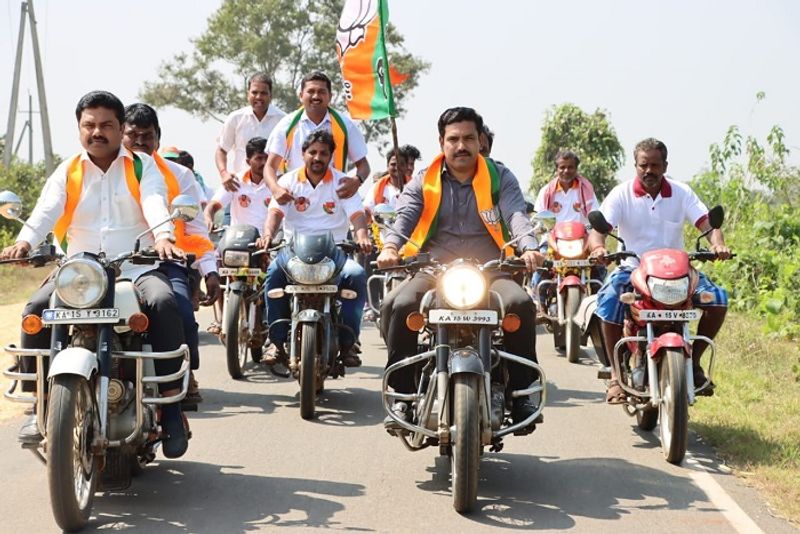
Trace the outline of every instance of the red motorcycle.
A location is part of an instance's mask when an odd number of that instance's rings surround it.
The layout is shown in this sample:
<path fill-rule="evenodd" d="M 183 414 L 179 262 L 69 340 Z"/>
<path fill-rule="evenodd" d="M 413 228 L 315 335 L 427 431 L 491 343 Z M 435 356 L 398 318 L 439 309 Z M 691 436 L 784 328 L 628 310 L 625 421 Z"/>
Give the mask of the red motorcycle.
<path fill-rule="evenodd" d="M 666 460 L 679 465 L 686 453 L 688 432 L 688 407 L 694 404 L 696 396 L 711 387 L 716 349 L 711 338 L 690 334 L 689 323 L 700 319 L 703 310 L 694 309 L 692 299 L 699 277 L 691 262 L 717 260 L 717 253 L 699 250 L 699 240 L 712 231 L 710 230 L 698 238 L 696 251 L 689 253 L 681 250 L 663 249 L 649 251 L 641 256 L 639 266 L 630 274 L 634 292 L 623 293 L 619 300 L 629 305 L 626 314 L 623 337 L 615 344 L 613 357 L 609 358 L 621 386 L 627 395 L 623 407 L 630 416 L 636 415 L 638 426 L 644 430 L 652 430 L 660 422 L 660 441 Z M 692 369 L 692 344 L 696 339 L 707 342 L 711 351 L 706 382 L 700 385 L 694 384 Z M 624 246 L 624 241 L 610 233 L 611 227 L 600 212 L 591 212 L 589 218 L 593 228 L 618 240 Z M 721 227 L 724 217 L 723 207 L 717 206 L 709 212 L 709 221 L 713 230 Z M 701 302 L 713 302 L 713 294 L 702 293 L 700 297 Z"/>
<path fill-rule="evenodd" d="M 575 363 L 579 361 L 580 346 L 587 343 L 574 319 L 583 299 L 597 291 L 602 285 L 602 281 L 591 277 L 595 261 L 589 258 L 588 241 L 588 232 L 585 225 L 576 221 L 555 223 L 553 214 L 545 211 L 534 216 L 545 228 L 552 227 L 548 234 L 548 244 L 547 261 L 540 271 L 542 277 L 533 290 L 537 302 L 545 301 L 537 320 L 545 325 L 554 337 L 554 346 L 565 351 L 568 362 Z"/>

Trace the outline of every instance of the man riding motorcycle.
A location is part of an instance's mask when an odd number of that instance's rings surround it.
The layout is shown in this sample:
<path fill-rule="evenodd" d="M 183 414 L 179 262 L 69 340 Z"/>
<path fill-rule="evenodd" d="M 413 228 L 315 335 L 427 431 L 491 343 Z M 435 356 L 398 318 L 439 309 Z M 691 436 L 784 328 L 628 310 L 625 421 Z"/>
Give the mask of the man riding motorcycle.
<path fill-rule="evenodd" d="M 280 205 L 275 196 L 271 201 L 263 235 L 258 240 L 258 246 L 268 248 L 273 236 L 278 229 L 281 221 L 285 219 L 284 231 L 289 235 L 303 234 L 309 235 L 332 232 L 335 241 L 345 241 L 348 229 L 352 223 L 356 242 L 363 253 L 370 253 L 371 243 L 368 237 L 365 214 L 358 194 L 345 199 L 340 198 L 336 193 L 343 179 L 348 177 L 329 166 L 336 147 L 333 137 L 329 132 L 319 129 L 307 136 L 302 145 L 304 165 L 283 175 L 278 182 L 279 187 L 288 192 L 293 199 L 289 204 Z M 341 320 L 348 328 L 339 329 L 340 356 L 345 366 L 356 367 L 362 364 L 355 347 L 358 340 L 366 295 L 366 276 L 363 268 L 349 257 L 341 273 L 339 288 L 356 291 L 356 298 L 341 300 Z M 279 359 L 286 359 L 285 343 L 288 339 L 289 325 L 285 322 L 274 324 L 277 320 L 290 318 L 289 296 L 285 295 L 278 298 L 267 297 L 267 316 L 270 327 L 270 338 Z M 266 286 L 267 296 L 272 289 L 284 288 L 288 283 L 285 270 L 288 257 L 282 251 L 268 268 Z"/>
<path fill-rule="evenodd" d="M 708 221 L 708 209 L 687 184 L 666 178 L 667 149 L 663 142 L 649 137 L 638 143 L 634 150 L 636 177 L 615 187 L 602 203 L 600 210 L 610 225 L 619 229 L 619 237 L 625 241 L 627 250 L 634 252 L 640 257 L 647 251 L 659 249 L 683 249 L 683 227 L 685 222 L 694 224 L 702 233 L 712 229 Z M 598 294 L 596 315 L 601 319 L 601 328 L 606 354 L 613 355 L 616 343 L 621 339 L 626 305 L 619 301 L 620 294 L 633 290 L 630 277 L 639 260 L 628 258 L 608 279 Z M 698 335 L 713 339 L 722 326 L 727 309 L 727 293 L 699 272 L 700 279 L 694 293 L 694 304 L 704 311 L 698 326 Z M 706 341 L 695 340 L 692 349 L 694 384 L 707 382 L 699 360 L 707 347 Z M 719 259 L 728 259 L 731 255 L 720 229 L 714 229 L 709 235 L 711 251 L 716 253 Z M 624 403 L 625 394 L 619 383 L 613 367 L 606 397 L 608 404 Z M 601 258 L 606 254 L 605 235 L 593 230 L 588 240 L 592 257 Z"/>
<path fill-rule="evenodd" d="M 398 215 L 393 232 L 388 235 L 377 261 L 380 268 L 398 266 L 401 256 L 411 256 L 421 251 L 430 253 L 432 260 L 447 262 L 460 258 L 473 258 L 483 262 L 499 257 L 508 230 L 513 237 L 521 237 L 518 249 L 530 272 L 543 263 L 543 257 L 537 250 L 530 222 L 525 213 L 525 202 L 516 178 L 505 166 L 479 155 L 479 136 L 483 129 L 483 118 L 472 108 L 459 107 L 446 110 L 438 120 L 439 142 L 443 153 L 434 160 L 430 167 L 408 183 L 398 203 Z M 405 319 L 411 312 L 418 310 L 423 295 L 435 285 L 435 279 L 423 273 L 418 273 L 387 295 L 381 307 L 382 326 L 388 347 L 388 366 L 417 352 L 417 333 L 407 327 Z M 504 303 L 506 312 L 518 314 L 522 325 L 516 332 L 505 335 L 505 345 L 509 352 L 536 361 L 534 315 L 533 303 L 521 286 L 509 277 L 500 275 L 491 280 L 491 290 L 498 293 Z M 390 385 L 396 392 L 414 393 L 413 369 L 409 367 L 392 374 Z M 510 389 L 523 389 L 533 381 L 532 370 L 511 363 Z M 512 417 L 515 422 L 523 421 L 537 410 L 533 401 L 526 397 L 514 398 Z M 411 411 L 401 400 L 393 405 L 393 413 L 406 420 Z M 384 424 L 395 424 L 389 416 Z M 410 236 L 408 243 L 402 236 Z"/>
<path fill-rule="evenodd" d="M 122 146 L 125 109 L 117 97 L 105 91 L 92 91 L 79 100 L 76 111 L 80 140 L 83 151 L 65 160 L 47 180 L 35 207 L 13 246 L 5 248 L 0 255 L 3 259 L 23 258 L 52 231 L 68 255 L 84 252 L 102 252 L 112 256 L 131 250 L 138 235 L 169 218 L 166 200 L 167 190 L 163 179 L 150 156 L 135 153 Z M 177 302 L 164 263 L 155 269 L 150 266 L 136 266 L 127 262 L 122 265 L 123 274 L 133 280 L 142 302 L 142 310 L 149 319 L 149 336 L 153 351 L 174 351 L 185 341 Z M 179 403 L 162 405 L 163 453 L 170 458 L 182 456 L 189 447 Z M 144 236 L 141 242 L 144 247 L 153 246 L 162 259 L 183 258 L 184 252 L 175 245 L 173 225 L 167 222 Z M 23 317 L 30 314 L 42 315 L 56 286 L 51 278 L 33 295 L 23 311 Z M 22 348 L 47 348 L 51 345 L 49 328 L 34 335 L 22 334 Z M 24 443 L 38 443 L 42 439 L 34 416 L 25 421 L 19 436 Z M 174 358 L 154 361 L 157 375 L 168 375 L 179 371 L 180 361 Z M 179 393 L 178 383 L 173 382 L 160 387 L 163 396 Z M 22 358 L 23 372 L 36 372 L 34 358 Z M 32 388 L 33 383 L 23 383 L 23 387 Z"/>

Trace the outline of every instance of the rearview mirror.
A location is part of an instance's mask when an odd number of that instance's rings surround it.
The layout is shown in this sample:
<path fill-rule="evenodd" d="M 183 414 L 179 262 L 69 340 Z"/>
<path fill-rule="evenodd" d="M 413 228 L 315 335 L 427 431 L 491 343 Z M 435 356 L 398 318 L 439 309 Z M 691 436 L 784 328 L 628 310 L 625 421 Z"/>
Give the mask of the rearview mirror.
<path fill-rule="evenodd" d="M 375 206 L 372 213 L 375 221 L 380 224 L 389 224 L 393 223 L 397 216 L 396 210 L 387 204 L 383 203 Z"/>
<path fill-rule="evenodd" d="M 611 226 L 607 221 L 601 211 L 596 210 L 589 213 L 588 216 L 589 221 L 593 229 L 602 234 L 606 234 L 610 233 L 613 228 Z"/>
<path fill-rule="evenodd" d="M 187 222 L 191 221 L 196 218 L 200 210 L 199 204 L 195 199 L 188 195 L 179 195 L 174 198 L 170 206 L 171 218 L 174 220 L 178 219 Z"/>
<path fill-rule="evenodd" d="M 548 210 L 544 210 L 535 214 L 533 217 L 533 220 L 539 222 L 545 229 L 549 230 L 553 229 L 556 223 L 556 216 L 553 212 Z"/>
<path fill-rule="evenodd" d="M 18 220 L 22 212 L 22 203 L 19 197 L 14 193 L 10 191 L 0 192 L 0 215 L 7 219 L 14 220 Z"/>
<path fill-rule="evenodd" d="M 708 213 L 708 218 L 709 224 L 712 228 L 717 229 L 721 228 L 724 221 L 724 208 L 720 205 L 715 205 Z"/>

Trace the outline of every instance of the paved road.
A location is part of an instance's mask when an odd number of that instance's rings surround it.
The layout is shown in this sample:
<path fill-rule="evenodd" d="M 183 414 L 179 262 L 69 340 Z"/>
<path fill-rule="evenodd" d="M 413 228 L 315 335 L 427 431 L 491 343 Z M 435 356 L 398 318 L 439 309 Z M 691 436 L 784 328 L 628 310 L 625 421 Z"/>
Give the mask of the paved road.
<path fill-rule="evenodd" d="M 664 462 L 655 435 L 640 433 L 620 408 L 605 407 L 590 359 L 573 366 L 554 353 L 548 336 L 539 335 L 539 352 L 549 380 L 549 402 L 544 423 L 532 436 L 507 438 L 502 454 L 487 453 L 482 459 L 478 512 L 462 518 L 451 509 L 447 462 L 440 462 L 433 448 L 411 454 L 381 429 L 383 415 L 378 394 L 385 351 L 373 327 L 364 332 L 365 365 L 345 378 L 326 383 L 316 421 L 306 422 L 299 418 L 298 386 L 294 381 L 279 379 L 260 369 L 252 369 L 246 380 L 234 381 L 227 376 L 221 346 L 203 334 L 202 368 L 198 374 L 206 401 L 201 412 L 190 416 L 194 435 L 187 455 L 181 460 L 155 463 L 124 493 L 97 496 L 90 530 L 178 533 L 187 532 L 230 533 L 266 530 L 302 531 L 317 529 L 374 532 L 470 532 L 524 530 L 598 532 L 690 532 L 795 532 L 788 524 L 772 517 L 757 494 L 726 473 L 706 447 L 693 439 L 690 448 L 692 459 L 680 468 Z M 19 420 L 0 425 L 0 439 L 6 453 L 0 459 L 2 532 L 51 532 L 57 530 L 50 514 L 44 467 L 14 442 Z"/>

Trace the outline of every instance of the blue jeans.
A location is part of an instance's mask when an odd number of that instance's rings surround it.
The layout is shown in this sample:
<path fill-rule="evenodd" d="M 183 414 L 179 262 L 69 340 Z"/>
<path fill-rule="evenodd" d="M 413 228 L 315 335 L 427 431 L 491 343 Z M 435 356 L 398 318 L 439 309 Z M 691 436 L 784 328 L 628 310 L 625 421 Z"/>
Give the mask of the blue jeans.
<path fill-rule="evenodd" d="M 196 322 L 192 300 L 191 288 L 189 283 L 188 272 L 186 268 L 174 263 L 163 262 L 158 270 L 164 273 L 168 278 L 172 286 L 177 303 L 178 311 L 182 321 L 185 341 L 189 347 L 190 353 L 190 361 L 191 369 L 195 370 L 199 368 L 199 346 L 198 323 Z"/>
<path fill-rule="evenodd" d="M 353 333 L 346 329 L 339 329 L 339 341 L 340 347 L 348 348 L 358 341 L 366 296 L 366 274 L 364 270 L 357 262 L 348 258 L 336 282 L 340 290 L 345 289 L 354 290 L 357 295 L 355 299 L 341 299 L 340 321 L 351 329 Z M 285 322 L 273 325 L 276 320 L 291 318 L 290 296 L 285 295 L 280 298 L 266 298 L 267 304 L 267 319 L 270 326 L 270 338 L 273 343 L 282 343 L 288 340 L 290 324 Z M 284 288 L 288 283 L 287 275 L 284 270 L 290 255 L 281 253 L 268 267 L 265 291 L 268 292 L 273 289 Z"/>

